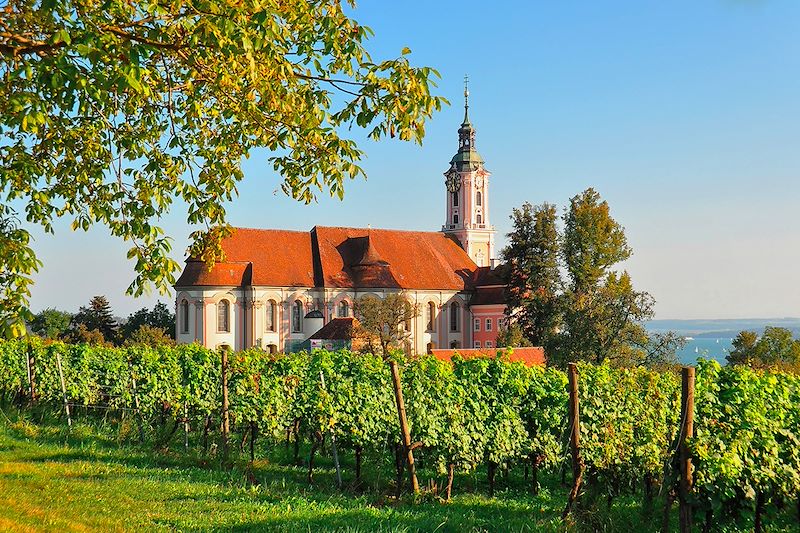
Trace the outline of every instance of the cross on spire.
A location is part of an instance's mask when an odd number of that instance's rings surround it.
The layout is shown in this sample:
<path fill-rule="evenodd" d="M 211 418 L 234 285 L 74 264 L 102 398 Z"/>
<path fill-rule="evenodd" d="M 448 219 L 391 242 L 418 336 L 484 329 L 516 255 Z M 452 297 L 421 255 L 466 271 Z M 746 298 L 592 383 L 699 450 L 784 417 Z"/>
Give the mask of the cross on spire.
<path fill-rule="evenodd" d="M 468 110 L 469 106 L 468 99 L 469 96 L 468 83 L 469 82 L 468 75 L 465 74 L 464 79 L 464 87 L 465 109 L 464 124 L 469 124 Z"/>

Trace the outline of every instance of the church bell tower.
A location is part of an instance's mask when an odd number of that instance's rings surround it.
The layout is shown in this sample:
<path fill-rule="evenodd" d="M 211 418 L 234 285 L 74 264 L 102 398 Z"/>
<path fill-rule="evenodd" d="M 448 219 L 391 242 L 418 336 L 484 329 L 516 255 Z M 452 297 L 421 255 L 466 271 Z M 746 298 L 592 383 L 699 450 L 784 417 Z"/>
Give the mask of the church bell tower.
<path fill-rule="evenodd" d="M 468 100 L 469 94 L 466 75 L 465 77 L 465 112 L 464 119 L 458 131 L 459 140 L 458 151 L 450 161 L 450 167 L 444 174 L 447 193 L 446 208 L 446 220 L 442 230 L 445 234 L 454 236 L 460 243 L 462 247 L 478 266 L 489 266 L 494 257 L 494 240 L 495 228 L 490 224 L 489 211 L 489 180 L 490 174 L 484 167 L 484 162 L 476 150 L 475 145 L 476 134 L 468 115 L 469 107 Z"/>

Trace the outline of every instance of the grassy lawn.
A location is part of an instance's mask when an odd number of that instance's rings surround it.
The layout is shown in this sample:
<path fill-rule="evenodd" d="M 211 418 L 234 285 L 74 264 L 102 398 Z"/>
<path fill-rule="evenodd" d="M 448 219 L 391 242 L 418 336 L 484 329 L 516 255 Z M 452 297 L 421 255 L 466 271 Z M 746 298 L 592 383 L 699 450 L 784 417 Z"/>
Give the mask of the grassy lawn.
<path fill-rule="evenodd" d="M 660 525 L 660 510 L 648 518 L 642 515 L 641 505 L 634 497 L 617 499 L 610 510 L 584 511 L 579 522 L 561 523 L 560 516 L 567 492 L 556 479 L 545 479 L 545 486 L 538 496 L 529 495 L 521 472 L 512 472 L 507 481 L 501 478 L 495 498 L 486 497 L 485 473 L 457 478 L 453 499 L 446 504 L 430 493 L 412 501 L 407 497 L 397 502 L 392 495 L 391 465 L 370 469 L 366 461 L 365 487 L 360 491 L 335 489 L 333 465 L 325 458 L 320 459 L 313 487 L 306 482 L 306 467 L 291 465 L 291 457 L 280 447 L 256 462 L 250 474 L 245 460 L 236 458 L 230 471 L 218 468 L 216 460 L 178 448 L 158 451 L 148 448 L 119 443 L 119 432 L 101 424 L 79 423 L 68 433 L 60 423 L 36 423 L 6 413 L 0 424 L 0 531 L 141 531 L 145 530 L 308 531 L 466 532 L 471 531 L 657 531 Z M 344 457 L 345 484 L 352 481 L 352 458 Z M 423 469 L 420 477 L 423 482 L 438 476 Z"/>

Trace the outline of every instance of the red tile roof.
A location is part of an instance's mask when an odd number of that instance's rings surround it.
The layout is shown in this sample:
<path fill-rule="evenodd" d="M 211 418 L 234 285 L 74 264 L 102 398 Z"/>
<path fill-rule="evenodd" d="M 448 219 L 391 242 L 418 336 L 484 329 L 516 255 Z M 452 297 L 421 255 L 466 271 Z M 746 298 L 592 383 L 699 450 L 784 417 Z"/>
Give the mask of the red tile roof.
<path fill-rule="evenodd" d="M 473 288 L 473 277 L 477 267 L 468 255 L 454 240 L 440 232 L 426 232 L 316 226 L 310 233 L 293 231 L 235 228 L 231 236 L 223 240 L 222 246 L 226 254 L 225 262 L 216 264 L 209 273 L 202 263 L 190 258 L 183 273 L 176 283 L 176 287 L 203 285 L 238 286 L 244 284 L 281 287 L 285 286 L 355 288 L 436 289 L 465 290 Z"/>
<path fill-rule="evenodd" d="M 176 287 L 198 286 L 239 286 L 245 284 L 278 287 L 315 287 L 311 236 L 308 232 L 262 229 L 234 228 L 233 234 L 223 240 L 222 245 L 225 255 L 225 261 L 214 265 L 210 272 L 202 262 L 190 258 L 182 274 L 176 283 Z M 244 276 L 244 266 L 252 263 L 250 276 Z M 242 269 L 241 276 L 225 273 Z"/>
<path fill-rule="evenodd" d="M 438 359 L 444 361 L 450 361 L 454 355 L 458 354 L 463 358 L 468 360 L 475 358 L 495 358 L 497 354 L 507 350 L 509 360 L 513 362 L 522 361 L 526 366 L 545 365 L 545 356 L 543 347 L 519 347 L 507 349 L 503 348 L 493 349 L 435 349 L 431 350 L 432 354 Z"/>
<path fill-rule="evenodd" d="M 323 285 L 327 287 L 379 287 L 409 289 L 444 289 L 463 290 L 470 287 L 469 282 L 476 267 L 475 263 L 455 241 L 440 232 L 427 232 L 354 228 L 324 227 L 317 226 L 311 231 L 317 241 Z"/>
<path fill-rule="evenodd" d="M 339 340 L 351 340 L 353 336 L 353 330 L 358 322 L 354 317 L 343 317 L 341 318 L 333 318 L 318 331 L 311 335 L 310 339 Z"/>

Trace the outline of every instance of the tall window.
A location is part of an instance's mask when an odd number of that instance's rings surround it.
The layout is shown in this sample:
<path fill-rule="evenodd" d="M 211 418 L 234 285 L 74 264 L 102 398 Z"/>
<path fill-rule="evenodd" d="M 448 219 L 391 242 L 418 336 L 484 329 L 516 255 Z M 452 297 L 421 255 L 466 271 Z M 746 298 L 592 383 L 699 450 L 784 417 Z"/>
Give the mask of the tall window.
<path fill-rule="evenodd" d="M 457 213 L 456 213 L 454 214 L 453 215 L 453 224 L 458 224 L 459 220 L 459 217 Z"/>
<path fill-rule="evenodd" d="M 485 322 L 485 330 L 488 331 L 492 331 L 492 320 L 491 318 L 487 318 Z"/>
<path fill-rule="evenodd" d="M 266 307 L 266 314 L 265 329 L 268 331 L 276 331 L 276 323 L 277 305 L 274 300 L 268 300 Z"/>
<path fill-rule="evenodd" d="M 189 303 L 186 299 L 182 300 L 180 305 L 181 325 L 181 333 L 189 333 Z"/>
<path fill-rule="evenodd" d="M 482 224 L 482 215 L 479 213 L 476 218 L 477 218 L 477 224 Z"/>
<path fill-rule="evenodd" d="M 480 327 L 481 323 L 480 318 L 475 318 L 474 321 L 474 331 L 480 331 Z"/>
<path fill-rule="evenodd" d="M 458 194 L 457 192 L 453 192 L 452 195 L 452 204 L 454 207 L 458 207 L 459 205 L 459 201 Z"/>
<path fill-rule="evenodd" d="M 298 333 L 302 332 L 303 318 L 303 313 L 304 309 L 302 301 L 296 300 L 293 305 L 292 314 L 292 332 Z"/>
<path fill-rule="evenodd" d="M 433 302 L 428 302 L 426 309 L 427 309 L 426 314 L 426 319 L 427 325 L 426 327 L 427 331 L 431 332 L 435 331 L 436 304 Z"/>
<path fill-rule="evenodd" d="M 217 328 L 218 332 L 230 332 L 230 303 L 226 300 L 222 300 L 217 303 Z"/>
<path fill-rule="evenodd" d="M 338 312 L 338 316 L 341 317 L 348 317 L 349 315 L 349 305 L 348 301 L 344 300 L 343 300 L 339 303 Z"/>
<path fill-rule="evenodd" d="M 476 194 L 476 204 L 477 206 L 481 206 L 482 204 L 482 194 L 479 190 Z"/>
<path fill-rule="evenodd" d="M 460 331 L 461 311 L 461 307 L 459 303 L 453 302 L 450 306 L 450 332 L 456 332 Z"/>

